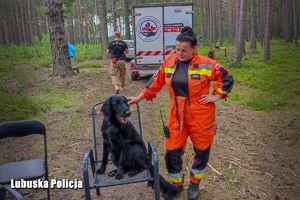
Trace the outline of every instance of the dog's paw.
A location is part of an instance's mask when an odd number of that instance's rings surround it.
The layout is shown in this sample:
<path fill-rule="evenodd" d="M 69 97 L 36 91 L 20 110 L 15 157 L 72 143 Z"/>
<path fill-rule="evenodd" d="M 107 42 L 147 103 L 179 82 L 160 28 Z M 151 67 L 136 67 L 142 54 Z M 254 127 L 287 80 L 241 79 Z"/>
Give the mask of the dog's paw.
<path fill-rule="evenodd" d="M 98 174 L 103 174 L 105 172 L 106 168 L 107 167 L 102 167 L 102 166 L 95 172 Z"/>
<path fill-rule="evenodd" d="M 119 180 L 124 178 L 124 173 L 122 173 L 118 172 L 115 176 L 115 179 Z"/>
<path fill-rule="evenodd" d="M 136 175 L 137 173 L 138 175 L 138 171 L 136 170 L 131 170 L 128 174 L 129 177 L 132 177 Z"/>
<path fill-rule="evenodd" d="M 148 181 L 148 187 L 152 187 L 150 188 L 154 189 L 154 181 Z"/>

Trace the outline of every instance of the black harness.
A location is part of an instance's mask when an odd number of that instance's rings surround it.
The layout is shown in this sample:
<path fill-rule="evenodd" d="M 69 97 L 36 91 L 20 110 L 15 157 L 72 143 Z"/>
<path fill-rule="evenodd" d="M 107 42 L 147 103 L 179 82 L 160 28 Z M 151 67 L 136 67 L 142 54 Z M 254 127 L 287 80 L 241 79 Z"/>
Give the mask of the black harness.
<path fill-rule="evenodd" d="M 125 45 L 126 43 L 122 41 L 113 41 L 111 44 L 111 58 L 116 58 L 118 60 L 125 60 L 126 58 L 124 51 L 125 51 L 125 47 L 126 47 Z"/>

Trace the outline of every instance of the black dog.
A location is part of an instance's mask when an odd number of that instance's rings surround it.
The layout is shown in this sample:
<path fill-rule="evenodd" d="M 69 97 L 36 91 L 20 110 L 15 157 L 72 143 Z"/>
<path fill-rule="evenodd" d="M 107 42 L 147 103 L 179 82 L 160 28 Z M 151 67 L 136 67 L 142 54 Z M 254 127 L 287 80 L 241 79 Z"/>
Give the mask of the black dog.
<path fill-rule="evenodd" d="M 151 176 L 154 177 L 154 167 L 147 157 L 147 153 L 145 144 L 140 135 L 136 130 L 127 117 L 131 115 L 126 97 L 119 95 L 115 95 L 108 98 L 102 105 L 101 110 L 104 116 L 101 128 L 103 139 L 103 155 L 101 167 L 97 170 L 97 174 L 102 174 L 105 172 L 109 153 L 111 153 L 111 160 L 118 168 L 114 178 L 118 179 L 122 179 L 125 173 L 132 177 L 146 169 L 149 169 Z M 160 187 L 164 197 L 170 199 L 172 199 L 180 194 L 180 189 L 168 182 L 160 175 Z"/>

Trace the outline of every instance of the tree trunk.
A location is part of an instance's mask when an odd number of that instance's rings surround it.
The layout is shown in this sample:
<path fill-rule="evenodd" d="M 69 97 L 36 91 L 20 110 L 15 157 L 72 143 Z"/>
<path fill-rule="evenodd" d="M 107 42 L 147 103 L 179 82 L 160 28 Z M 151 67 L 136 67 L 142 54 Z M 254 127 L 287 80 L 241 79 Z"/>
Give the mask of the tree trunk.
<path fill-rule="evenodd" d="M 45 0 L 45 5 L 47 9 L 47 18 L 49 30 L 51 48 L 52 54 L 53 68 L 53 72 L 52 77 L 59 76 L 64 77 L 68 75 L 72 75 L 73 71 L 71 67 L 71 61 L 68 57 L 67 50 L 67 43 L 65 37 L 65 27 L 63 15 L 63 7 L 62 3 L 57 3 L 62 1 L 54 0 Z"/>
<path fill-rule="evenodd" d="M 31 6 L 30 5 L 30 0 L 28 0 L 28 11 L 27 9 L 28 15 L 29 30 L 29 44 L 32 44 L 33 38 L 33 33 L 32 22 L 33 24 L 32 17 L 30 11 Z"/>
<path fill-rule="evenodd" d="M 264 33 L 265 35 L 264 31 L 265 23 L 264 25 L 265 19 L 265 15 L 266 7 L 265 3 L 266 5 L 265 1 L 261 1 L 260 4 L 260 35 L 259 33 L 260 37 L 259 39 L 262 47 L 263 45 Z"/>
<path fill-rule="evenodd" d="M 23 36 L 23 41 L 22 42 L 26 43 L 25 31 L 25 27 L 24 23 L 25 25 L 23 10 L 22 6 L 22 2 L 23 1 L 19 0 L 20 3 L 21 17 L 22 30 Z"/>
<path fill-rule="evenodd" d="M 284 2 L 284 38 L 285 42 L 292 42 L 293 26 L 293 6 L 292 1 L 288 0 L 287 0 L 285 1 Z"/>
<path fill-rule="evenodd" d="M 32 8 L 31 6 L 32 10 L 32 12 L 33 18 L 32 16 L 33 20 L 34 31 L 33 35 L 35 36 L 38 36 L 37 26 L 36 13 L 36 9 L 35 11 L 36 6 L 36 2 L 34 0 L 32 3 Z"/>
<path fill-rule="evenodd" d="M 115 13 L 116 7 L 116 1 L 114 0 L 112 0 L 112 16 L 113 28 L 113 32 L 117 31 L 116 14 L 116 11 Z"/>
<path fill-rule="evenodd" d="M 6 15 L 7 23 L 6 21 L 7 31 L 7 41 L 9 45 L 13 40 L 11 27 L 12 26 L 11 22 L 12 23 L 10 19 L 9 21 L 9 15 L 7 12 Z"/>
<path fill-rule="evenodd" d="M 244 2 L 241 6 L 242 12 L 241 10 L 241 14 L 243 14 L 243 22 L 242 27 L 243 25 L 242 29 L 243 39 L 241 40 L 242 44 L 242 53 L 245 57 L 246 55 L 245 40 L 246 36 L 247 24 L 247 0 L 244 0 Z"/>
<path fill-rule="evenodd" d="M 16 45 L 17 43 L 17 35 L 16 24 L 15 26 L 16 21 L 15 16 L 12 14 L 16 11 L 13 10 L 13 6 L 11 2 L 10 6 L 10 10 L 11 14 L 10 12 L 11 15 L 12 25 L 11 29 L 13 30 L 13 37 L 12 35 L 13 39 L 13 41 Z"/>
<path fill-rule="evenodd" d="M 211 40 L 212 47 L 213 49 L 216 45 L 216 27 L 215 23 L 216 25 L 215 14 L 216 14 L 215 9 L 215 2 L 213 1 L 211 1 L 210 6 L 211 12 L 210 10 L 211 15 L 210 13 L 211 19 L 211 26 L 212 42 Z"/>
<path fill-rule="evenodd" d="M 236 14 L 237 12 L 235 8 L 237 8 L 233 5 L 236 5 L 236 0 L 231 0 L 231 7 L 230 5 L 231 9 L 231 37 L 232 45 L 233 45 L 237 36 L 236 33 L 236 29 L 237 25 L 236 27 L 237 19 Z"/>
<path fill-rule="evenodd" d="M 85 43 L 84 39 L 83 26 L 82 14 L 80 1 L 81 0 L 77 1 L 77 5 L 78 17 L 79 28 L 80 28 L 78 32 L 79 42 L 84 44 Z"/>
<path fill-rule="evenodd" d="M 205 36 L 203 37 L 210 39 L 210 16 L 209 5 L 209 1 L 204 0 L 205 17 L 206 21 L 205 26 L 205 30 L 206 30 L 205 32 Z"/>
<path fill-rule="evenodd" d="M 256 36 L 257 22 L 256 5 L 256 0 L 252 0 L 251 3 L 251 27 L 250 44 L 250 49 L 254 49 L 258 48 L 256 46 Z"/>
<path fill-rule="evenodd" d="M 108 53 L 107 55 L 106 50 L 108 46 L 108 35 L 107 24 L 107 20 L 106 15 L 107 17 L 106 6 L 106 0 L 99 0 L 99 7 L 100 25 L 101 25 L 100 29 L 100 33 L 102 44 L 102 58 L 105 59 L 109 58 Z"/>
<path fill-rule="evenodd" d="M 298 20 L 297 17 L 298 19 L 297 4 L 296 0 L 293 0 L 293 9 L 294 13 L 293 11 L 294 15 L 294 40 L 295 46 L 299 47 L 298 46 L 298 39 L 297 41 L 298 37 L 297 24 Z"/>
<path fill-rule="evenodd" d="M 236 3 L 236 19 L 235 17 L 236 23 L 236 27 L 235 32 L 236 30 L 235 34 L 236 36 L 235 40 L 236 38 L 236 45 L 238 44 L 239 36 L 239 29 L 241 21 L 241 15 L 240 17 L 241 11 L 240 13 L 241 9 L 241 0 L 237 0 Z"/>
<path fill-rule="evenodd" d="M 210 50 L 212 50 L 212 25 L 211 18 L 212 20 L 211 13 L 211 9 L 210 5 L 211 3 L 212 2 L 208 1 L 206 3 L 207 10 L 206 14 L 206 18 L 207 22 L 206 21 L 207 27 L 207 34 L 208 34 L 207 38 L 209 39 L 210 43 Z"/>
<path fill-rule="evenodd" d="M 219 1 L 219 46 L 223 46 L 223 14 L 222 9 L 223 11 L 222 6 L 222 2 L 224 1 L 220 0 Z"/>
<path fill-rule="evenodd" d="M 89 23 L 86 11 L 87 11 L 87 4 L 86 0 L 84 0 L 84 18 L 85 32 L 84 30 L 85 34 L 84 37 L 85 37 L 85 41 L 88 45 L 89 41 L 90 43 L 89 38 L 89 34 L 90 36 L 89 29 L 89 25 L 90 27 Z"/>
<path fill-rule="evenodd" d="M 41 15 L 42 14 L 38 13 L 38 21 L 40 22 L 38 26 L 38 34 L 40 39 L 42 39 L 43 31 L 43 23 L 41 23 L 42 19 L 41 20 Z"/>
<path fill-rule="evenodd" d="M 236 63 L 240 63 L 242 59 L 243 52 L 245 48 L 244 38 L 245 32 L 245 27 L 244 29 L 245 24 L 245 20 L 246 4 L 245 0 L 241 0 L 239 1 L 240 7 L 240 15 L 239 13 L 240 18 L 236 20 L 240 22 L 236 24 L 238 25 L 237 27 L 238 31 L 237 38 L 238 38 L 237 42 L 236 59 Z"/>
<path fill-rule="evenodd" d="M 130 29 L 129 18 L 129 14 L 128 9 L 129 11 L 128 4 L 128 0 L 123 0 L 124 4 L 124 10 L 125 26 L 125 37 L 128 41 L 131 37 L 130 34 Z"/>
<path fill-rule="evenodd" d="M 266 7 L 265 24 L 264 22 L 265 26 L 264 43 L 264 59 L 265 61 L 270 60 L 270 37 L 271 17 L 271 0 L 266 0 Z"/>
<path fill-rule="evenodd" d="M 201 30 L 202 34 L 202 40 L 201 38 L 202 43 L 202 47 L 205 47 L 205 29 L 206 31 L 205 27 L 206 29 L 205 22 L 205 15 L 204 10 L 205 12 L 203 0 L 200 0 L 201 13 L 202 27 L 202 32 Z"/>
<path fill-rule="evenodd" d="M 228 3 L 228 9 L 227 18 L 228 16 L 227 20 L 228 24 L 229 36 L 231 39 L 232 41 L 232 7 L 230 3 L 230 0 Z"/>
<path fill-rule="evenodd" d="M 18 27 L 17 25 L 18 29 L 19 39 L 19 43 L 17 44 L 21 44 L 23 42 L 22 37 L 21 28 L 20 23 L 19 12 L 18 7 L 17 0 L 15 0 L 16 12 L 17 23 Z"/>
<path fill-rule="evenodd" d="M 5 44 L 5 40 L 4 35 L 5 37 L 4 30 L 5 29 L 3 15 L 0 15 L 0 27 L 4 27 L 0 29 L 0 44 Z M 4 9 L 3 10 L 3 6 L 0 1 L 0 12 L 2 13 Z"/>
<path fill-rule="evenodd" d="M 74 31 L 73 22 L 73 17 L 71 11 L 69 14 L 68 12 L 67 18 L 68 22 L 67 25 L 68 23 L 69 38 L 70 43 L 73 44 L 75 43 L 74 38 L 74 34 L 73 29 Z"/>
<path fill-rule="evenodd" d="M 99 42 L 100 44 L 99 33 L 96 23 L 95 26 L 96 38 L 97 36 L 96 41 L 97 45 Z M 95 13 L 99 20 L 100 18 L 98 10 L 98 6 L 97 2 L 99 1 L 95 0 Z"/>

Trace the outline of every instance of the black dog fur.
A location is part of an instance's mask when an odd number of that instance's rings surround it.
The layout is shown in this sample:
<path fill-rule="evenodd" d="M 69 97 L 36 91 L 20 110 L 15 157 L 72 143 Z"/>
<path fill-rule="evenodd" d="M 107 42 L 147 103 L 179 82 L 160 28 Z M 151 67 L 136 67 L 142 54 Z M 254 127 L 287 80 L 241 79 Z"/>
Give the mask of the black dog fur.
<path fill-rule="evenodd" d="M 101 128 L 103 139 L 103 154 L 101 166 L 96 173 L 101 174 L 105 173 L 109 153 L 111 153 L 111 160 L 117 167 L 117 171 L 115 175 L 115 179 L 122 179 L 127 172 L 130 177 L 132 177 L 146 169 L 148 169 L 152 177 L 154 176 L 154 167 L 147 157 L 147 152 L 145 144 L 139 133 L 137 132 L 135 128 L 128 119 L 131 114 L 126 97 L 119 95 L 113 95 L 106 100 L 101 107 L 101 111 L 104 116 Z M 171 199 L 179 195 L 181 189 L 166 181 L 160 174 L 160 188 L 165 198 Z"/>

